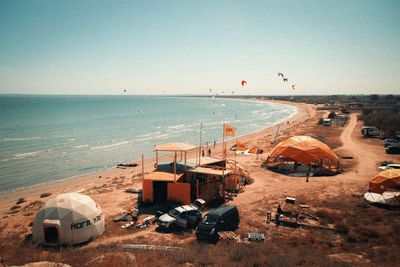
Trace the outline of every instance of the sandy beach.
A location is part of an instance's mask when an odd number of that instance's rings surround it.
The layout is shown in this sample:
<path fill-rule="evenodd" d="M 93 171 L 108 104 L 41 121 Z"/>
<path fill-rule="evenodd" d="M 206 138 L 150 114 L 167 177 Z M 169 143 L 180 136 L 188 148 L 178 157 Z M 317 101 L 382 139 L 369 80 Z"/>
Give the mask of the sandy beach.
<path fill-rule="evenodd" d="M 399 155 L 386 155 L 380 144 L 378 139 L 364 139 L 359 135 L 361 124 L 357 119 L 357 114 L 351 114 L 349 122 L 343 127 L 324 127 L 317 124 L 319 118 L 326 115 L 327 111 L 317 111 L 316 106 L 302 103 L 280 103 L 294 105 L 298 108 L 297 114 L 284 123 L 279 138 L 272 143 L 274 127 L 270 127 L 257 132 L 238 138 L 241 142 L 264 149 L 265 153 L 258 157 L 254 156 L 237 155 L 237 160 L 247 168 L 255 182 L 247 187 L 245 192 L 240 194 L 229 202 L 238 206 L 241 216 L 241 226 L 237 233 L 245 235 L 247 231 L 271 231 L 288 240 L 296 233 L 305 236 L 309 234 L 303 230 L 296 230 L 274 227 L 263 223 L 267 211 L 273 211 L 286 196 L 292 196 L 316 207 L 322 207 L 328 210 L 334 210 L 333 206 L 338 200 L 343 200 L 343 206 L 348 198 L 353 202 L 355 197 L 358 204 L 363 202 L 362 195 L 367 188 L 369 179 L 377 173 L 378 163 L 383 160 L 399 160 Z M 113 216 L 137 204 L 137 195 L 124 193 L 126 187 L 140 189 L 142 181 L 140 163 L 138 167 L 125 169 L 113 168 L 99 172 L 19 191 L 1 195 L 0 213 L 1 239 L 11 241 L 16 239 L 22 242 L 30 231 L 30 224 L 34 218 L 36 213 L 47 200 L 62 192 L 77 192 L 89 195 L 101 206 L 106 219 L 107 226 L 105 233 L 93 242 L 85 246 L 85 249 L 129 241 L 156 244 L 190 245 L 195 241 L 195 236 L 191 234 L 177 235 L 173 233 L 157 233 L 154 226 L 145 229 L 134 231 L 128 231 L 121 229 L 120 224 L 112 222 Z M 306 183 L 304 178 L 287 176 L 269 171 L 261 167 L 262 162 L 277 142 L 295 135 L 309 135 L 317 138 L 321 138 L 334 149 L 339 156 L 353 157 L 347 161 L 342 159 L 343 172 L 337 175 L 328 177 L 313 177 L 310 182 Z M 153 170 L 154 158 L 146 158 L 145 163 L 145 174 Z M 212 148 L 212 156 L 217 157 L 221 156 L 221 143 Z M 333 233 L 329 238 L 334 242 L 342 243 L 345 237 Z M 18 208 L 12 208 L 20 196 L 26 199 Z M 337 249 L 330 250 L 331 255 L 340 254 L 340 244 Z M 365 263 L 370 260 L 360 253 L 361 263 Z M 51 192 L 50 196 L 40 198 L 41 193 Z M 228 154 L 228 158 L 234 158 L 233 154 Z M 229 140 L 228 147 L 235 141 Z M 320 236 L 319 242 L 326 237 Z M 6 255 L 0 256 L 7 259 Z M 163 158 L 168 159 L 168 155 Z"/>
<path fill-rule="evenodd" d="M 64 192 L 82 192 L 89 188 L 102 186 L 111 179 L 117 179 L 131 178 L 131 177 L 141 173 L 141 160 L 134 162 L 138 163 L 138 167 L 124 169 L 115 167 L 75 177 L 66 178 L 62 180 L 33 186 L 28 188 L 21 189 L 11 192 L 0 193 L 0 213 L 8 212 L 8 210 L 19 197 L 23 197 L 28 200 L 26 201 L 33 200 L 45 192 L 49 192 L 53 194 L 53 196 Z M 282 131 L 286 130 L 290 127 L 294 127 L 295 125 L 304 121 L 309 117 L 313 116 L 314 108 L 310 105 L 282 101 L 268 100 L 271 102 L 292 105 L 298 107 L 298 112 L 283 123 Z M 274 125 L 247 135 L 239 137 L 240 141 L 248 143 L 251 145 L 257 145 L 257 140 L 261 135 L 265 139 L 272 138 Z M 145 160 L 145 172 L 152 172 L 155 161 L 155 155 L 149 155 Z M 217 157 L 221 155 L 221 144 L 217 144 L 215 149 L 211 143 L 212 155 Z M 195 151 L 188 155 L 188 158 L 197 158 L 196 151 Z M 171 155 L 166 155 L 160 160 L 170 160 Z M 227 142 L 228 145 L 232 145 L 236 141 L 232 140 Z M 246 100 L 241 101 L 263 101 L 261 100 Z"/>

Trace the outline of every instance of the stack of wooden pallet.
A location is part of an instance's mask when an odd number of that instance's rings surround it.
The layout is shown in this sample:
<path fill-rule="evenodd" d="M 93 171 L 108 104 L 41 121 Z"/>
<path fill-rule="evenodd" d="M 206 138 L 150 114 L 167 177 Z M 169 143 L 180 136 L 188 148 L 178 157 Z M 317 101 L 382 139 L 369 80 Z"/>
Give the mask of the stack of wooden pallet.
<path fill-rule="evenodd" d="M 220 240 L 233 240 L 237 242 L 240 242 L 241 241 L 240 236 L 231 231 L 220 231 L 222 232 L 218 232 L 218 233 Z"/>

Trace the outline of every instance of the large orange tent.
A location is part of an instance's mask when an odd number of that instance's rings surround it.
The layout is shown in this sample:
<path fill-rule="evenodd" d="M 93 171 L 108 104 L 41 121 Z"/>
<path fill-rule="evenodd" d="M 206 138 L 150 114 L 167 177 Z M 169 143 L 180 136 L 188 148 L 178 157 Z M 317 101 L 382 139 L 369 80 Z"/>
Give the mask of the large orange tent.
<path fill-rule="evenodd" d="M 390 169 L 384 171 L 380 173 L 372 179 L 369 183 L 369 191 L 374 193 L 381 194 L 387 190 L 388 189 L 395 188 L 399 189 L 400 187 L 400 169 Z"/>
<path fill-rule="evenodd" d="M 271 152 L 267 160 L 267 163 L 276 163 L 283 160 L 291 161 L 295 161 L 307 165 L 314 164 L 322 166 L 326 168 L 331 169 L 338 170 L 339 166 L 339 158 L 332 149 L 325 144 L 309 136 L 294 136 L 278 144 Z"/>

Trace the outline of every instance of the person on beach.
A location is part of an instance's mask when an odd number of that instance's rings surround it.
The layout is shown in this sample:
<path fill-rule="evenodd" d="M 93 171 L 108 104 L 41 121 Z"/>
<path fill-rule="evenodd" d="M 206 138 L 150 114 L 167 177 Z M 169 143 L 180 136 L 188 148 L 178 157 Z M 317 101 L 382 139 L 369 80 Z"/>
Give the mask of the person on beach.
<path fill-rule="evenodd" d="M 132 221 L 137 221 L 138 219 L 138 212 L 139 212 L 137 207 L 135 207 L 131 212 Z"/>
<path fill-rule="evenodd" d="M 309 182 L 309 179 L 310 171 L 311 170 L 307 169 L 306 176 L 306 182 Z"/>
<path fill-rule="evenodd" d="M 215 149 L 216 145 L 216 140 L 215 139 L 213 144 Z"/>
<path fill-rule="evenodd" d="M 202 150 L 202 157 L 204 157 L 204 150 Z"/>
<path fill-rule="evenodd" d="M 211 157 L 211 148 L 209 148 L 208 151 L 208 156 Z"/>

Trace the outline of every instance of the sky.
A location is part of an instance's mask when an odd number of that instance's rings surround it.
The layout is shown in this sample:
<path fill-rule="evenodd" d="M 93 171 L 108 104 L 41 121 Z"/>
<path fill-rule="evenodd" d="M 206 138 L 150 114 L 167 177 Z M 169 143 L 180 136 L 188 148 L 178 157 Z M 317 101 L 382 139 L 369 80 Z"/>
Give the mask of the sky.
<path fill-rule="evenodd" d="M 211 91 L 219 93 L 278 95 L 303 94 L 400 94 L 400 0 L 370 1 L 342 0 L 240 1 L 229 0 L 199 1 L 150 0 L 136 1 L 8 0 L 0 0 L 0 94 L 122 94 L 125 89 L 127 94 L 207 94 Z M 284 84 L 277 72 L 283 72 L 289 80 Z M 242 87 L 241 80 L 246 80 L 247 84 Z M 295 83 L 295 91 L 290 88 Z"/>

